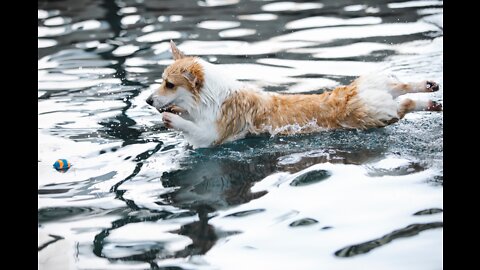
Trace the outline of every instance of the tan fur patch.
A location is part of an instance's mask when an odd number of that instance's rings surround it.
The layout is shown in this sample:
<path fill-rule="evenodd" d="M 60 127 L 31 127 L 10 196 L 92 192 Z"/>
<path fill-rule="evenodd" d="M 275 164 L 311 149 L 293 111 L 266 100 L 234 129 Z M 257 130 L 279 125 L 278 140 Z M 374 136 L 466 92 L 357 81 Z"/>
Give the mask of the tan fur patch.
<path fill-rule="evenodd" d="M 279 134 L 307 133 L 312 132 L 319 128 L 353 128 L 364 129 L 372 127 L 384 126 L 386 124 L 369 115 L 368 111 L 357 94 L 357 89 L 355 83 L 348 86 L 340 86 L 331 91 L 316 95 L 282 95 L 271 93 L 256 92 L 247 89 L 238 91 L 224 102 L 221 109 L 221 118 L 216 122 L 220 136 L 216 143 L 219 144 L 227 140 L 234 139 L 235 135 L 246 131 L 255 134 L 277 130 Z M 282 126 L 297 125 L 305 128 L 293 131 L 289 129 L 282 130 Z M 311 125 L 312 120 L 316 122 L 316 126 Z"/>
<path fill-rule="evenodd" d="M 390 88 L 398 93 L 398 95 L 401 95 L 409 93 L 414 92 L 415 89 L 414 88 L 411 84 L 407 83 L 392 83 L 391 85 L 390 83 Z"/>
<path fill-rule="evenodd" d="M 194 96 L 198 102 L 200 92 L 202 87 L 204 83 L 204 72 L 201 64 L 197 63 L 195 57 L 186 57 L 177 60 L 164 70 L 164 81 L 158 91 L 158 95 L 167 95 L 171 93 L 176 90 L 179 86 L 183 86 L 184 88 L 189 90 Z M 166 80 L 174 85 L 173 89 L 167 88 L 166 85 Z M 195 79 L 193 82 L 189 76 L 185 76 L 186 72 L 190 73 Z"/>
<path fill-rule="evenodd" d="M 414 110 L 416 105 L 415 101 L 412 100 L 407 98 L 401 102 L 398 108 L 398 116 L 401 118 L 403 118 L 405 114 Z"/>

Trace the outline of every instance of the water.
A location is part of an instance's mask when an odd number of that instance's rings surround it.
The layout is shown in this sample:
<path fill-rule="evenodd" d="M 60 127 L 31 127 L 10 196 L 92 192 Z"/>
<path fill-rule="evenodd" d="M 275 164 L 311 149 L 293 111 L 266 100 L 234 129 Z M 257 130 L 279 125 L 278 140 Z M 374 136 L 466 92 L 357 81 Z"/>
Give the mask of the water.
<path fill-rule="evenodd" d="M 144 102 L 153 88 L 160 83 L 163 69 L 172 62 L 168 42 L 172 38 L 186 54 L 197 55 L 222 66 L 237 78 L 263 87 L 268 91 L 296 93 L 319 93 L 370 71 L 381 70 L 391 72 L 404 81 L 430 79 L 440 83 L 440 92 L 416 95 L 443 103 L 443 1 L 337 1 L 305 2 L 245 0 L 99 1 L 38 1 L 38 225 L 39 269 L 397 269 L 438 269 L 442 267 L 443 187 L 443 113 L 417 112 L 386 128 L 363 131 L 331 131 L 313 135 L 253 137 L 209 149 L 191 149 L 179 133 L 164 129 L 159 113 Z M 58 173 L 51 165 L 62 157 L 74 164 L 66 173 Z"/>

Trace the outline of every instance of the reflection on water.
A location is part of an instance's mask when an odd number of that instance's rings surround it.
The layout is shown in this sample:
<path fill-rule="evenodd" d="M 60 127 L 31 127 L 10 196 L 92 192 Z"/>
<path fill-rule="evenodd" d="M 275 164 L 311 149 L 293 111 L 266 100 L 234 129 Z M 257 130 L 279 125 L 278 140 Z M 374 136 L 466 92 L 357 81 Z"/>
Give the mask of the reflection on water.
<path fill-rule="evenodd" d="M 386 244 L 398 238 L 406 237 L 410 237 L 416 235 L 422 231 L 429 229 L 443 227 L 443 222 L 432 222 L 434 223 L 420 224 L 413 224 L 401 229 L 392 232 L 377 239 L 344 248 L 335 252 L 335 255 L 339 257 L 350 257 L 369 252 L 374 249 Z"/>
<path fill-rule="evenodd" d="M 443 170 L 443 113 L 415 112 L 393 126 L 365 131 L 334 131 L 311 135 L 254 137 L 213 148 L 192 150 L 178 133 L 165 129 L 158 112 L 147 105 L 144 101 L 161 81 L 162 70 L 172 62 L 168 43 L 171 38 L 188 54 L 200 56 L 210 62 L 221 65 L 237 78 L 276 92 L 319 93 L 368 72 L 387 71 L 406 81 L 429 79 L 440 82 L 440 91 L 422 96 L 443 102 L 443 1 L 400 1 L 370 0 L 359 4 L 348 1 L 300 1 L 216 0 L 194 1 L 117 0 L 47 1 L 38 1 L 38 132 L 39 269 L 123 269 L 221 269 L 266 268 L 263 261 L 270 261 L 269 268 L 302 269 L 343 269 L 363 266 L 390 269 L 420 269 L 441 267 L 441 245 Z M 75 165 L 65 173 L 57 173 L 51 165 L 60 158 L 65 158 Z"/>
<path fill-rule="evenodd" d="M 194 209 L 206 205 L 212 211 L 234 205 L 245 203 L 262 195 L 261 193 L 251 193 L 250 189 L 253 183 L 262 179 L 273 172 L 275 168 L 272 168 L 273 163 L 264 160 L 262 165 L 251 164 L 239 161 L 224 159 L 212 160 L 200 160 L 185 169 L 164 173 L 161 178 L 162 182 L 165 187 L 176 187 L 177 189 L 171 193 L 162 195 L 162 203 L 167 203 L 173 205 L 177 205 L 181 208 L 188 209 Z"/>

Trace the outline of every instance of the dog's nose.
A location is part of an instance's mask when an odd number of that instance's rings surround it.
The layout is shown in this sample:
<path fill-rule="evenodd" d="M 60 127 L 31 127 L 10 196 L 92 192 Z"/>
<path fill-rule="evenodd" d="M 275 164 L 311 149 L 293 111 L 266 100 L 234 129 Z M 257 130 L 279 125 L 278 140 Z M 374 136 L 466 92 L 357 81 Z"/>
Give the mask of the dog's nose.
<path fill-rule="evenodd" d="M 146 103 L 150 105 L 151 107 L 153 104 L 153 98 L 152 97 L 148 97 L 146 101 Z"/>

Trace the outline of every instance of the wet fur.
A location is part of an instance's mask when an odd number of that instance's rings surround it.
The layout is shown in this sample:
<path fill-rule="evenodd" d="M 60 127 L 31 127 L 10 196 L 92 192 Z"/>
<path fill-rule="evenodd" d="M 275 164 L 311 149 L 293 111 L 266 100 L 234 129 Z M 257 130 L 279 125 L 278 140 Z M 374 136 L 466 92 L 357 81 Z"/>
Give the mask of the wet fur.
<path fill-rule="evenodd" d="M 442 106 L 432 101 L 416 101 L 411 99 L 395 100 L 398 96 L 408 93 L 438 91 L 438 85 L 430 81 L 411 83 L 402 83 L 392 77 L 374 74 L 360 77 L 347 86 L 340 86 L 320 94 L 302 95 L 280 94 L 263 91 L 237 81 L 224 72 L 220 67 L 207 62 L 197 57 L 186 56 L 171 42 L 172 51 L 175 62 L 165 69 L 163 76 L 164 82 L 146 101 L 160 111 L 169 110 L 173 112 L 163 112 L 163 120 L 166 127 L 182 131 L 194 147 L 207 147 L 243 138 L 248 134 L 287 134 L 309 133 L 323 130 L 344 128 L 353 129 L 365 129 L 384 126 L 396 122 L 408 112 L 422 110 L 440 111 Z M 166 81 L 175 84 L 173 88 L 166 88 Z"/>

